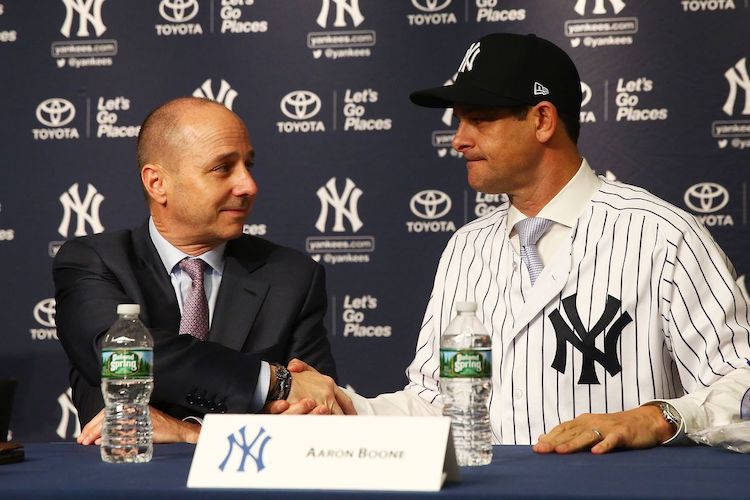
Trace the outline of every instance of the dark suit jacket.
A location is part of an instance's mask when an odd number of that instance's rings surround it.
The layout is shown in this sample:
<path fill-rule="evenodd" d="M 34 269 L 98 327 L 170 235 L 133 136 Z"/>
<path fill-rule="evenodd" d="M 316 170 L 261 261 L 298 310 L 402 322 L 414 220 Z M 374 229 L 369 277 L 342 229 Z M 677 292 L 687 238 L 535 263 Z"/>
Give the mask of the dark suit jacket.
<path fill-rule="evenodd" d="M 103 408 L 100 384 L 101 361 L 98 340 L 117 318 L 116 308 L 119 303 L 138 303 L 141 307 L 140 317 L 154 338 L 154 389 L 150 403 L 177 418 L 211 412 L 245 413 L 260 409 L 251 407 L 262 360 L 286 364 L 293 356 L 304 360 L 322 372 L 335 378 L 335 367 L 323 323 L 326 307 L 324 268 L 303 254 L 256 237 L 244 235 L 227 243 L 225 254 L 225 266 L 207 342 L 200 342 L 187 335 L 178 335 L 180 313 L 174 289 L 148 233 L 148 223 L 137 229 L 111 232 L 69 240 L 59 251 L 53 263 L 56 304 L 56 320 L 58 336 L 72 365 L 70 377 L 74 403 L 84 425 Z"/>

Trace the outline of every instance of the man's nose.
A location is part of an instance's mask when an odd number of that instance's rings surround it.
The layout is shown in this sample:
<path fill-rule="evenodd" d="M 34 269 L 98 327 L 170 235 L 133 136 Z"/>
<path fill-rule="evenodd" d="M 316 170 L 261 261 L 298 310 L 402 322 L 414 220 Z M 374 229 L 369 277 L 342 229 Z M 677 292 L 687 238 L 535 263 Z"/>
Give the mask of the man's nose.
<path fill-rule="evenodd" d="M 257 194 L 258 188 L 256 183 L 249 169 L 247 169 L 243 164 L 242 168 L 238 169 L 239 173 L 234 190 L 234 194 L 238 196 L 254 196 Z"/>
<path fill-rule="evenodd" d="M 463 153 L 467 149 L 471 147 L 471 144 L 468 138 L 465 125 L 460 120 L 455 133 L 452 139 L 451 144 L 454 150 Z"/>

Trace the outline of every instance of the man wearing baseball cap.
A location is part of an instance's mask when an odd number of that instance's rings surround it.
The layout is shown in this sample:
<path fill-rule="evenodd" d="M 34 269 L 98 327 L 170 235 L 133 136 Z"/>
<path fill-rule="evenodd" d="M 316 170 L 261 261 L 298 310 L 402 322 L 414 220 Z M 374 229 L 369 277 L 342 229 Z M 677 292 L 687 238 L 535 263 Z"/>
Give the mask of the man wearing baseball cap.
<path fill-rule="evenodd" d="M 505 201 L 493 212 L 465 225 L 452 236 L 441 258 L 404 390 L 370 399 L 352 397 L 359 414 L 437 414 L 442 405 L 439 375 L 440 335 L 454 315 L 456 301 L 477 302 L 477 315 L 492 336 L 492 390 L 490 414 L 494 443 L 534 445 L 534 451 L 565 453 L 586 449 L 602 454 L 616 448 L 640 448 L 685 441 L 686 433 L 739 420 L 742 397 L 750 386 L 750 328 L 747 305 L 736 283 L 736 273 L 706 229 L 693 217 L 642 189 L 596 176 L 577 148 L 581 97 L 580 77 L 572 60 L 555 44 L 533 35 L 491 34 L 470 45 L 459 66 L 455 84 L 413 92 L 410 99 L 420 107 L 451 108 L 460 121 L 451 145 L 465 158 L 469 185 L 479 192 L 503 194 Z"/>

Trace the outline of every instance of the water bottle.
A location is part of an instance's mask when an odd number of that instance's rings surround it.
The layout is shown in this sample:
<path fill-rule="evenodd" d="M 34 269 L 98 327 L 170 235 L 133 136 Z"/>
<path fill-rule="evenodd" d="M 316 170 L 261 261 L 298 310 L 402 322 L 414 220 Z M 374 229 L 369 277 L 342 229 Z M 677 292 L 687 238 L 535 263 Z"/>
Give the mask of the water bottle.
<path fill-rule="evenodd" d="M 443 415 L 451 417 L 451 428 L 458 465 L 463 466 L 485 465 L 490 463 L 492 458 L 492 437 L 489 414 L 489 402 L 491 386 L 491 338 L 475 314 L 477 307 L 474 302 L 458 302 L 456 305 L 457 315 L 449 324 L 441 336 L 440 353 L 440 384 L 444 402 Z"/>
<path fill-rule="evenodd" d="M 151 460 L 153 451 L 152 438 L 152 426 L 148 405 L 153 386 L 153 340 L 148 330 L 139 319 L 140 308 L 138 304 L 120 304 L 117 308 L 118 318 L 104 336 L 101 343 L 102 371 L 101 385 L 105 408 L 100 449 L 102 460 L 111 463 L 123 463 L 146 462 Z"/>

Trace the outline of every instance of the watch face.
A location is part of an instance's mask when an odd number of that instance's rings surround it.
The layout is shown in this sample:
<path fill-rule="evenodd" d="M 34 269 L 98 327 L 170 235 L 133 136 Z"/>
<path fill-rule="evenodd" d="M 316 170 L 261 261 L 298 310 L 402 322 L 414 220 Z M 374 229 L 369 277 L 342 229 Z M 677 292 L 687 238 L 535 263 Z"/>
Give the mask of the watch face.
<path fill-rule="evenodd" d="M 750 388 L 745 393 L 741 401 L 740 414 L 741 419 L 745 420 L 746 419 L 750 419 Z"/>

